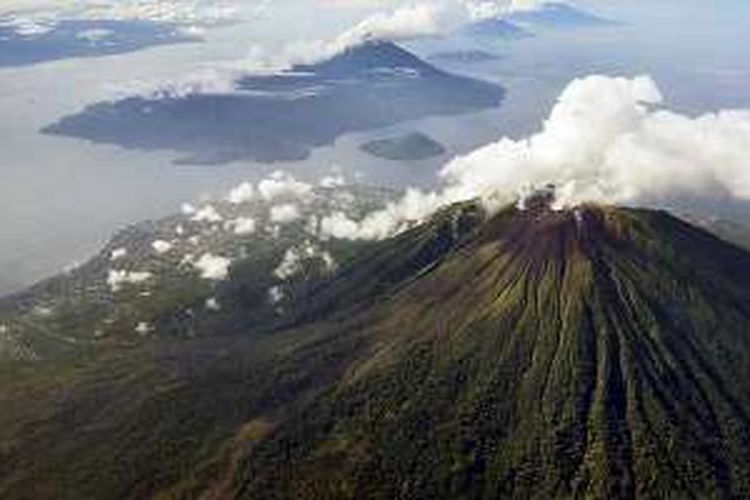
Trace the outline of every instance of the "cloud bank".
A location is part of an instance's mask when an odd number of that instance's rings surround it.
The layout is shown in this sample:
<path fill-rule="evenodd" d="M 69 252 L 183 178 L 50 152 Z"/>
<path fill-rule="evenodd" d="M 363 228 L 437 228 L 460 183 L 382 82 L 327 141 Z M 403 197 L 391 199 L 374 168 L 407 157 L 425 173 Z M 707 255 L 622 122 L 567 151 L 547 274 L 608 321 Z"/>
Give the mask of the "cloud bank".
<path fill-rule="evenodd" d="M 750 202 L 750 110 L 727 110 L 696 116 L 688 116 L 664 109 L 662 93 L 650 77 L 620 78 L 604 76 L 591 76 L 572 81 L 559 97 L 549 116 L 538 133 L 518 140 L 504 138 L 451 161 L 442 169 L 443 190 L 427 193 L 410 189 L 403 199 L 356 222 L 341 214 L 332 214 L 321 221 L 323 237 L 377 239 L 392 235 L 427 217 L 441 206 L 462 200 L 479 199 L 491 210 L 516 200 L 524 193 L 551 184 L 556 188 L 556 208 L 563 209 L 589 202 L 668 208 L 708 199 L 730 204 Z"/>

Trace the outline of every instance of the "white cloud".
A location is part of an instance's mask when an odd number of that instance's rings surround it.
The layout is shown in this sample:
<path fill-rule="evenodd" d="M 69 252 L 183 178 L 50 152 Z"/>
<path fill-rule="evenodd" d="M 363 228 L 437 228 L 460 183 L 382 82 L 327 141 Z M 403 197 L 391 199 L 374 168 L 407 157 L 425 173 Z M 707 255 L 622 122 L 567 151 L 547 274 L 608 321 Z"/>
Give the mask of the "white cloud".
<path fill-rule="evenodd" d="M 135 330 L 135 332 L 142 336 L 146 336 L 152 333 L 153 332 L 153 328 L 149 323 L 145 322 L 140 322 L 136 325 Z"/>
<path fill-rule="evenodd" d="M 205 308 L 209 311 L 217 312 L 221 310 L 221 307 L 218 301 L 215 297 L 210 297 L 212 298 L 207 299 L 205 303 Z"/>
<path fill-rule="evenodd" d="M 206 205 L 199 210 L 195 211 L 191 219 L 194 222 L 205 222 L 212 223 L 219 222 L 223 220 L 223 218 L 219 212 L 211 205 Z"/>
<path fill-rule="evenodd" d="M 572 81 L 562 94 L 540 132 L 527 139 L 516 141 L 505 139 L 480 149 L 447 165 L 442 174 L 456 197 L 480 196 L 486 199 L 494 192 L 507 195 L 518 192 L 527 186 L 557 185 L 558 205 L 569 206 L 588 201 L 610 203 L 660 205 L 677 198 L 706 197 L 727 197 L 750 200 L 750 174 L 746 160 L 750 155 L 750 111 L 727 111 L 691 117 L 660 109 L 662 95 L 651 77 L 639 77 L 631 79 L 592 76 Z"/>
<path fill-rule="evenodd" d="M 310 241 L 306 241 L 305 243 L 299 246 L 292 247 L 287 250 L 282 260 L 278 266 L 274 271 L 274 276 L 281 280 L 286 280 L 300 273 L 304 270 L 304 263 L 311 261 L 320 260 L 323 264 L 326 271 L 331 271 L 335 269 L 336 265 L 335 261 L 330 253 L 321 249 Z"/>
<path fill-rule="evenodd" d="M 365 19 L 340 35 L 334 43 L 342 47 L 347 47 L 371 40 L 385 40 L 396 41 L 420 36 L 436 34 L 440 28 L 440 22 L 439 17 L 444 6 L 435 2 L 423 2 L 399 7 L 388 13 L 377 13 Z"/>
<path fill-rule="evenodd" d="M 288 67 L 297 63 L 312 63 L 330 58 L 352 47 L 367 41 L 400 41 L 440 34 L 451 30 L 465 21 L 467 11 L 464 6 L 453 1 L 424 1 L 398 6 L 389 11 L 377 12 L 364 19 L 332 39 L 312 41 L 288 46 L 284 58 Z"/>
<path fill-rule="evenodd" d="M 107 278 L 107 282 L 112 292 L 116 292 L 122 289 L 124 285 L 136 285 L 141 284 L 149 280 L 153 277 L 151 273 L 147 272 L 133 272 L 121 270 L 110 270 Z"/>
<path fill-rule="evenodd" d="M 226 0 L 133 0 L 126 1 L 118 0 L 100 1 L 86 9 L 82 14 L 88 18 L 124 20 L 145 20 L 185 24 L 214 24 L 233 19 L 238 12 L 234 2 Z"/>
<path fill-rule="evenodd" d="M 543 0 L 511 0 L 508 10 L 512 12 L 517 11 L 523 11 L 534 10 L 538 9 L 543 6 L 547 3 L 550 3 Z"/>
<path fill-rule="evenodd" d="M 172 98 L 177 99 L 183 98 L 193 94 L 228 94 L 237 90 L 236 81 L 243 75 L 235 71 L 226 69 L 219 66 L 213 67 L 206 66 L 192 71 L 179 77 L 168 80 L 159 79 L 153 80 L 134 80 L 124 84 L 111 86 L 115 96 L 124 98 L 133 95 L 139 95 L 154 99 Z"/>
<path fill-rule="evenodd" d="M 325 176 L 320 180 L 319 185 L 324 188 L 332 188 L 344 186 L 346 182 L 345 178 L 341 175 L 333 175 L 329 176 Z"/>
<path fill-rule="evenodd" d="M 556 187 L 556 207 L 564 208 L 587 202 L 651 206 L 669 208 L 674 203 L 707 198 L 750 202 L 750 110 L 729 110 L 692 117 L 661 109 L 662 95 L 651 77 L 622 78 L 592 76 L 572 81 L 562 93 L 540 131 L 530 137 L 518 140 L 505 138 L 452 161 L 442 169 L 443 189 L 432 194 L 410 189 L 403 199 L 356 222 L 339 213 L 334 213 L 321 221 L 323 237 L 379 239 L 392 235 L 427 217 L 441 206 L 457 201 L 480 198 L 490 210 L 514 201 L 524 192 L 551 184 Z"/>
<path fill-rule="evenodd" d="M 255 188 L 251 183 L 247 182 L 243 182 L 231 190 L 227 197 L 228 201 L 233 204 L 237 205 L 241 204 L 246 203 L 253 200 L 255 193 Z"/>
<path fill-rule="evenodd" d="M 277 224 L 288 224 L 301 218 L 301 214 L 297 206 L 293 204 L 285 204 L 271 207 L 270 212 L 270 222 Z"/>
<path fill-rule="evenodd" d="M 346 239 L 360 239 L 360 226 L 359 222 L 352 220 L 343 212 L 335 212 L 329 216 L 323 217 L 320 221 L 320 236 L 325 239 L 327 238 Z"/>
<path fill-rule="evenodd" d="M 273 201 L 279 198 L 291 197 L 296 198 L 304 198 L 312 193 L 313 187 L 309 184 L 296 180 L 293 176 L 281 171 L 275 171 L 268 178 L 261 181 L 258 185 L 257 189 L 261 196 L 267 201 Z"/>
<path fill-rule="evenodd" d="M 257 229 L 257 224 L 254 218 L 247 217 L 239 217 L 236 219 L 225 222 L 225 228 L 233 231 L 237 235 L 247 235 L 254 234 Z"/>
<path fill-rule="evenodd" d="M 152 247 L 155 252 L 159 254 L 165 254 L 172 250 L 173 244 L 169 242 L 162 240 L 157 240 L 152 243 Z"/>
<path fill-rule="evenodd" d="M 112 30 L 104 29 L 93 29 L 89 30 L 85 30 L 81 32 L 77 33 L 76 38 L 82 39 L 92 44 L 95 44 L 103 40 L 112 35 Z"/>
<path fill-rule="evenodd" d="M 34 308 L 34 312 L 37 316 L 44 317 L 48 317 L 52 315 L 54 311 L 54 309 L 49 307 L 42 306 L 38 306 Z"/>
<path fill-rule="evenodd" d="M 124 248 L 119 248 L 112 251 L 110 255 L 110 259 L 111 261 L 115 261 L 123 258 L 127 256 L 128 252 L 127 248 L 122 247 Z"/>
<path fill-rule="evenodd" d="M 228 276 L 231 260 L 227 258 L 213 255 L 209 253 L 205 253 L 196 261 L 191 263 L 195 269 L 199 271 L 200 275 L 204 279 L 215 281 L 220 281 L 226 279 Z"/>
<path fill-rule="evenodd" d="M 283 289 L 279 286 L 275 286 L 268 289 L 269 302 L 273 305 L 277 304 L 284 300 L 285 296 Z"/>
<path fill-rule="evenodd" d="M 355 221 L 346 216 L 343 212 L 336 212 L 321 219 L 321 238 L 353 239 L 383 239 L 403 231 L 428 217 L 447 200 L 444 196 L 437 193 L 424 193 L 415 189 L 408 189 L 404 197 L 399 201 L 390 203 L 383 209 L 370 214 L 360 221 Z"/>

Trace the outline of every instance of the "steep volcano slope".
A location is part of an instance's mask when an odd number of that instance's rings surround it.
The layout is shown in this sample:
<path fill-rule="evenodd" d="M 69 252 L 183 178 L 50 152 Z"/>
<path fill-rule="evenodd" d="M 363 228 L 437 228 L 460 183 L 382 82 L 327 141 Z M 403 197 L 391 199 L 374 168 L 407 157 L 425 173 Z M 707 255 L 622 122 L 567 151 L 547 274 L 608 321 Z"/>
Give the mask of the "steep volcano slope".
<path fill-rule="evenodd" d="M 674 498 L 747 496 L 750 492 L 749 360 L 750 356 L 750 255 L 662 212 L 593 207 L 555 213 L 541 206 L 522 212 L 510 207 L 488 221 L 470 204 L 444 211 L 428 223 L 364 252 L 293 307 L 287 328 L 270 335 L 194 341 L 105 354 L 77 366 L 29 368 L 26 373 L 0 373 L 0 496 L 11 498 L 67 494 L 80 497 L 167 496 L 176 497 L 435 498 L 517 497 Z"/>
<path fill-rule="evenodd" d="M 333 391 L 252 451 L 237 482 L 237 490 L 251 497 L 282 489 L 284 495 L 355 496 L 449 497 L 508 496 L 546 498 L 588 494 L 598 498 L 683 498 L 748 494 L 750 469 L 748 404 L 748 356 L 750 352 L 750 256 L 662 213 L 594 208 L 569 213 L 505 211 L 483 227 L 475 239 L 392 299 L 373 319 L 369 329 L 375 338 L 368 355 L 350 367 L 346 377 Z"/>

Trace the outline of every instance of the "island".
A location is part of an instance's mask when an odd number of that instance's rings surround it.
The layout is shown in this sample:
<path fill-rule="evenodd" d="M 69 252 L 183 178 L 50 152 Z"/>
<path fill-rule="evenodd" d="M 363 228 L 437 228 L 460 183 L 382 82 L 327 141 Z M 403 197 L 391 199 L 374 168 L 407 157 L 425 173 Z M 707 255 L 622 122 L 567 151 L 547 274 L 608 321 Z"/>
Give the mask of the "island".
<path fill-rule="evenodd" d="M 445 154 L 446 150 L 444 146 L 430 137 L 422 133 L 416 132 L 412 132 L 401 136 L 371 141 L 361 145 L 360 149 L 374 156 L 385 159 L 395 161 L 414 161 L 423 160 L 440 156 Z"/>

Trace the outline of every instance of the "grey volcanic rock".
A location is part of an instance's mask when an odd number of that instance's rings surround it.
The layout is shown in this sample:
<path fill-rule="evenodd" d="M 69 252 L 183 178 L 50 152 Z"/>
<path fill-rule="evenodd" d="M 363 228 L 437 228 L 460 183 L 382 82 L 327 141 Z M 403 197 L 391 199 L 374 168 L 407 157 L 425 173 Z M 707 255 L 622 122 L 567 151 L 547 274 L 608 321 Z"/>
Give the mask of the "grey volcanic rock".
<path fill-rule="evenodd" d="M 496 106 L 502 102 L 506 91 L 497 85 L 444 72 L 430 65 L 403 49 L 389 42 L 369 42 L 349 49 L 326 61 L 312 65 L 300 65 L 287 72 L 271 76 L 252 76 L 236 82 L 237 92 L 222 94 L 157 95 L 149 97 L 132 97 L 117 101 L 95 104 L 44 129 L 44 133 L 79 138 L 141 150 L 174 150 L 182 155 L 181 163 L 217 164 L 240 160 L 263 162 L 303 160 L 313 148 L 331 143 L 345 133 L 388 126 L 425 117 L 454 115 Z"/>

